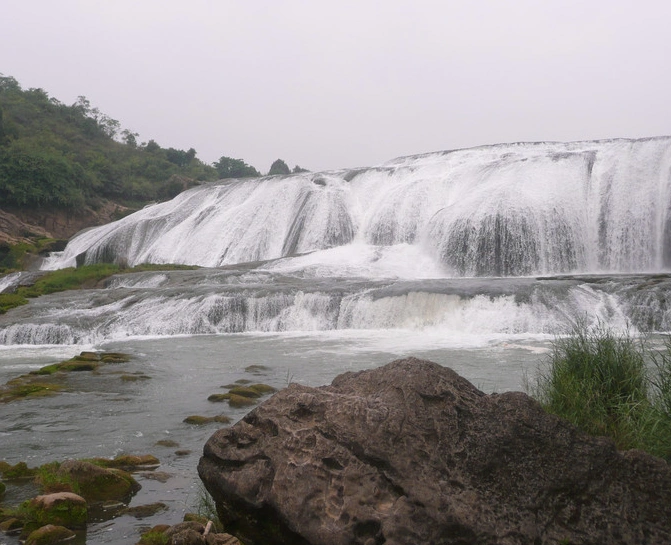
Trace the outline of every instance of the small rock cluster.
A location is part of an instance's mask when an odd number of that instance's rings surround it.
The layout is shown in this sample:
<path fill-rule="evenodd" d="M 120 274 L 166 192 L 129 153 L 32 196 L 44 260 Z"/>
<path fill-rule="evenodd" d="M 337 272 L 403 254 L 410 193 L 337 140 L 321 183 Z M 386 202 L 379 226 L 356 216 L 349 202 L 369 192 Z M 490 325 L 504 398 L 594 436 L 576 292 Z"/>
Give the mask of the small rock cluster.
<path fill-rule="evenodd" d="M 54 462 L 35 468 L 29 468 L 23 461 L 13 466 L 0 461 L 0 473 L 7 482 L 34 482 L 42 490 L 42 494 L 26 501 L 18 508 L 0 508 L 0 531 L 17 535 L 29 545 L 52 544 L 71 538 L 77 532 L 86 528 L 90 508 L 95 505 L 108 504 L 117 506 L 118 514 L 123 514 L 125 506 L 131 498 L 141 487 L 129 472 L 157 468 L 160 461 L 152 455 L 136 456 L 121 455 L 114 459 L 97 458 L 89 461 L 77 460 L 68 460 L 62 463 Z"/>
<path fill-rule="evenodd" d="M 9 402 L 23 399 L 48 396 L 56 394 L 65 388 L 65 379 L 69 373 L 86 371 L 91 372 L 96 371 L 103 365 L 121 363 L 130 361 L 130 355 L 114 352 L 97 352 L 85 351 L 70 359 L 59 363 L 48 365 L 27 374 L 21 375 L 12 379 L 0 387 L 0 402 Z"/>
<path fill-rule="evenodd" d="M 239 379 L 235 383 L 222 386 L 220 387 L 228 390 L 228 392 L 211 394 L 207 400 L 214 403 L 227 402 L 229 407 L 238 409 L 251 407 L 257 404 L 261 398 L 277 391 L 276 389 L 266 384 L 260 383 L 254 383 L 248 379 Z M 201 425 L 213 423 L 229 423 L 230 419 L 228 416 L 221 414 L 212 417 L 208 417 L 200 415 L 192 415 L 185 418 L 184 422 L 190 424 L 197 425 Z M 267 369 L 264 365 L 251 365 L 245 368 L 245 372 L 255 375 L 263 374 Z"/>

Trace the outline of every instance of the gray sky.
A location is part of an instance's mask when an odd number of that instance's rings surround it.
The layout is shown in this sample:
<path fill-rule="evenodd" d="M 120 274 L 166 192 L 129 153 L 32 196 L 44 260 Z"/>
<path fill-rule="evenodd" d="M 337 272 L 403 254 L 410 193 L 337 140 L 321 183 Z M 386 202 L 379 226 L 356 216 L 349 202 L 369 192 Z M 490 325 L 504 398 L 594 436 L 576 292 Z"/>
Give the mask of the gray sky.
<path fill-rule="evenodd" d="M 212 162 L 224 155 L 243 159 L 265 173 L 276 158 L 314 170 L 374 165 L 401 155 L 511 141 L 570 140 L 671 135 L 671 1 L 569 0 L 324 1 L 316 0 L 3 0 L 0 36 L 0 73 L 17 78 L 23 88 L 40 87 L 67 105 L 81 95 L 124 127 L 140 133 L 141 142 L 153 138 L 163 147 L 195 148 L 203 161 Z"/>

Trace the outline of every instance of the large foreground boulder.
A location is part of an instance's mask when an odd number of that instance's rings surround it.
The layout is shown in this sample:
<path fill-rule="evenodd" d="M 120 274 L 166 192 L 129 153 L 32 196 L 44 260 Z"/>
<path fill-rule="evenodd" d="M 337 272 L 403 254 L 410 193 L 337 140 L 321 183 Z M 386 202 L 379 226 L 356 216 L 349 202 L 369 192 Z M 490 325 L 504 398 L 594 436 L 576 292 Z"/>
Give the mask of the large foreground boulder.
<path fill-rule="evenodd" d="M 610 440 L 585 436 L 569 424 L 545 412 L 534 400 L 520 392 L 486 395 L 451 370 L 431 362 L 410 358 L 374 370 L 339 375 L 329 387 L 313 388 L 293 384 L 255 409 L 235 426 L 217 431 L 207 443 L 198 467 L 201 478 L 214 499 L 226 530 L 248 545 L 307 544 L 319 545 L 560 544 L 671 544 L 671 469 L 666 462 L 638 451 L 618 452 Z"/>

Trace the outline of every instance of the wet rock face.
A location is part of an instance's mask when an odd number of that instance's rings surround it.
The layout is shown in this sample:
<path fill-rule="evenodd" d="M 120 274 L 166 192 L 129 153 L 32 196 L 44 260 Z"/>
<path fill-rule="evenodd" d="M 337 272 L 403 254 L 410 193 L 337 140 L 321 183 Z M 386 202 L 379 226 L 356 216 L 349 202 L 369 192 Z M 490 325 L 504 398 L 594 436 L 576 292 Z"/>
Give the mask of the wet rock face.
<path fill-rule="evenodd" d="M 216 503 L 226 529 L 248 545 L 273 544 L 343 545 L 348 544 L 532 544 L 671 543 L 671 472 L 668 463 L 635 450 L 619 454 L 610 440 L 585 436 L 566 422 L 545 413 L 536 402 L 521 392 L 486 395 L 451 370 L 430 362 L 409 358 L 369 371 L 339 375 L 330 386 L 313 388 L 292 384 L 255 409 L 235 426 L 217 431 L 208 441 L 199 464 L 199 474 Z"/>

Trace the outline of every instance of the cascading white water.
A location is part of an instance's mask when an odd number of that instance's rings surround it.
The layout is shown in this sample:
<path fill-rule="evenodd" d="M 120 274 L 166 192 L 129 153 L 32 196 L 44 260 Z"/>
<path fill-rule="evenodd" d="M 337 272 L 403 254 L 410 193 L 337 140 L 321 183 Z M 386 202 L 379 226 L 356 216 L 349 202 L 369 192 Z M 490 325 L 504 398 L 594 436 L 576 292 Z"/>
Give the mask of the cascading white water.
<path fill-rule="evenodd" d="M 596 272 L 660 271 L 671 265 L 671 138 L 568 143 L 506 144 L 397 159 L 377 168 L 214 183 L 195 188 L 168 202 L 151 206 L 115 223 L 88 231 L 74 238 L 61 256 L 48 261 L 44 268 L 58 268 L 79 263 L 122 260 L 134 265 L 142 262 L 191 264 L 211 267 L 278 258 L 352 245 L 382 249 L 400 245 L 432 262 L 440 276 L 508 276 Z M 361 267 L 362 251 L 343 256 L 343 266 Z M 391 269 L 386 276 L 397 276 Z"/>
<path fill-rule="evenodd" d="M 235 270 L 205 270 L 164 273 L 140 273 L 115 278 L 106 289 L 60 293 L 42 297 L 29 306 L 17 309 L 7 321 L 0 319 L 0 345 L 29 344 L 95 344 L 134 337 L 242 333 L 312 332 L 336 330 L 405 330 L 442 332 L 446 338 L 479 336 L 482 340 L 501 335 L 551 335 L 567 331 L 572 321 L 581 317 L 593 324 L 606 323 L 619 330 L 631 325 L 643 331 L 659 331 L 671 328 L 671 305 L 667 296 L 670 280 L 666 277 L 650 280 L 648 275 L 623 277 L 614 282 L 609 277 L 587 278 L 466 279 L 386 281 L 293 278 L 256 270 L 239 274 Z"/>

